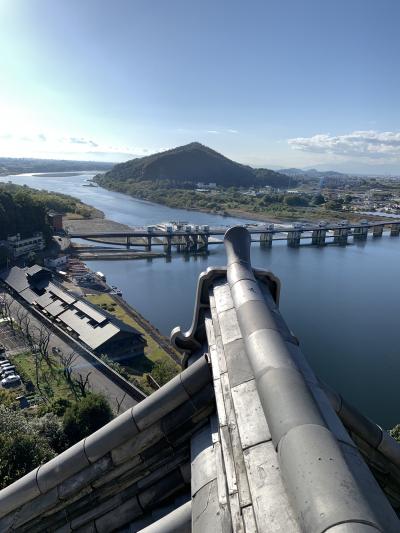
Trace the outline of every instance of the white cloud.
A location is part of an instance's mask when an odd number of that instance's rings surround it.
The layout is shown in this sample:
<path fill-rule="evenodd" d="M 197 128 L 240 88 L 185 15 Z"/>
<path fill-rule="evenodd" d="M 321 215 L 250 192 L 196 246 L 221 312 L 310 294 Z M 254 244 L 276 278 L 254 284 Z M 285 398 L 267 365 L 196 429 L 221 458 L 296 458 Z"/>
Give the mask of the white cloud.
<path fill-rule="evenodd" d="M 74 144 L 80 144 L 87 145 L 91 147 L 97 148 L 99 145 L 93 141 L 89 139 L 74 137 L 70 137 L 68 140 L 69 143 Z"/>
<path fill-rule="evenodd" d="M 226 128 L 214 129 L 193 129 L 183 128 L 179 128 L 174 130 L 178 133 L 183 134 L 189 134 L 194 136 L 201 135 L 208 135 L 206 134 L 214 135 L 239 134 L 239 131 L 235 129 Z"/>
<path fill-rule="evenodd" d="M 289 139 L 288 143 L 293 149 L 318 154 L 330 154 L 336 156 L 364 158 L 373 160 L 382 159 L 393 161 L 400 160 L 400 132 L 380 132 L 373 130 L 367 131 L 357 131 L 347 134 L 335 136 L 328 134 L 318 134 L 311 137 L 301 137 Z"/>
<path fill-rule="evenodd" d="M 129 146 L 119 146 L 98 142 L 88 138 L 80 136 L 61 135 L 48 132 L 39 132 L 32 130 L 28 131 L 28 135 L 13 131 L 7 131 L 0 127 L 0 152 L 2 156 L 17 157 L 26 157 L 68 159 L 99 159 L 104 160 L 105 156 L 112 160 L 124 160 L 145 155 L 153 151 L 147 147 Z"/>

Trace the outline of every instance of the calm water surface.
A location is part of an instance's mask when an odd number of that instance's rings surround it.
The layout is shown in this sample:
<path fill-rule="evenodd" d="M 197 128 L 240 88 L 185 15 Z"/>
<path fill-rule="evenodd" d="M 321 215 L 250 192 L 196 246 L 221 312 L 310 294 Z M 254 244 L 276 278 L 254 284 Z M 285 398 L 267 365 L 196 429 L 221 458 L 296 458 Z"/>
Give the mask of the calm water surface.
<path fill-rule="evenodd" d="M 290 249 L 283 243 L 275 243 L 270 251 L 254 245 L 252 251 L 252 265 L 273 271 L 282 280 L 281 310 L 291 329 L 300 340 L 302 348 L 317 374 L 335 388 L 364 413 L 385 427 L 390 427 L 400 421 L 400 291 L 399 275 L 400 255 L 400 238 L 385 236 L 381 239 L 368 238 L 367 242 L 344 247 L 328 246 L 324 248 L 304 246 L 298 249 Z M 192 257 L 188 260 L 176 254 L 170 263 L 161 258 L 150 261 L 91 261 L 90 267 L 105 273 L 109 282 L 121 288 L 125 299 L 167 335 L 176 324 L 188 328 L 192 318 L 196 283 L 199 273 L 211 265 L 222 265 L 226 262 L 223 245 L 211 247 L 210 255 L 203 257 Z M 241 220 L 173 209 L 136 200 L 119 193 L 82 186 L 92 174 L 83 174 L 76 176 L 52 177 L 48 175 L 39 177 L 27 175 L 4 177 L 0 179 L 73 195 L 104 211 L 107 217 L 126 224 L 139 225 L 179 219 L 195 223 L 222 224 L 244 223 Z"/>

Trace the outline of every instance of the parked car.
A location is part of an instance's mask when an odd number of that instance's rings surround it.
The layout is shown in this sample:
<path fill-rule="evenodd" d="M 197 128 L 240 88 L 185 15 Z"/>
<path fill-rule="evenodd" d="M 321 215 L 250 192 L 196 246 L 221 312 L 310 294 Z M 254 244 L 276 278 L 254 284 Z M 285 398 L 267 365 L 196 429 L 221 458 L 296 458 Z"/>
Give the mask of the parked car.
<path fill-rule="evenodd" d="M 56 355 L 58 355 L 62 353 L 62 350 L 58 347 L 53 347 L 52 349 L 52 353 Z"/>
<path fill-rule="evenodd" d="M 3 386 L 20 384 L 21 382 L 20 376 L 18 375 L 11 375 L 1 380 L 1 383 Z"/>
<path fill-rule="evenodd" d="M 10 360 L 6 358 L 4 360 L 0 362 L 0 368 L 4 366 L 6 366 L 10 364 L 11 364 Z"/>
<path fill-rule="evenodd" d="M 4 371 L 1 375 L 1 379 L 3 379 L 13 375 L 15 375 L 15 370 L 7 370 L 9 371 Z"/>
<path fill-rule="evenodd" d="M 4 377 L 4 375 L 3 374 L 7 373 L 5 372 L 10 372 L 10 371 L 14 373 L 16 369 L 14 365 L 10 365 L 6 367 L 3 367 L 0 372 L 1 376 Z"/>
<path fill-rule="evenodd" d="M 5 352 L 6 349 L 4 345 L 0 343 L 0 354 Z"/>
<path fill-rule="evenodd" d="M 7 364 L 3 365 L 0 367 L 0 371 L 1 371 L 11 366 L 14 366 L 12 362 L 7 362 Z"/>

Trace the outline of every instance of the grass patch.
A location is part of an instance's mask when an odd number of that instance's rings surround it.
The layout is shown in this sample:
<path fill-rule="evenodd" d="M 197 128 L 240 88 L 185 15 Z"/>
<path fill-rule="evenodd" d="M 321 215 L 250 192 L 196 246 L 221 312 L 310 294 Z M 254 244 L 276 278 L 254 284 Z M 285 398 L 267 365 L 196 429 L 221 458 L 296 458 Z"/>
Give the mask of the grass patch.
<path fill-rule="evenodd" d="M 26 392 L 40 395 L 41 391 L 50 401 L 54 401 L 58 399 L 67 399 L 74 400 L 74 396 L 63 374 L 61 366 L 55 364 L 51 370 L 43 361 L 39 368 L 39 380 L 40 390 L 38 390 L 36 382 L 35 357 L 31 352 L 25 352 L 17 355 L 10 356 L 10 360 L 12 361 L 16 368 L 17 373 L 21 376 L 23 382 L 26 388 Z"/>
<path fill-rule="evenodd" d="M 144 356 L 138 356 L 134 358 L 131 365 L 123 365 L 123 367 L 146 393 L 150 393 L 154 390 L 148 385 L 147 374 L 151 374 L 157 381 L 161 385 L 180 372 L 181 368 L 148 332 L 145 328 L 141 325 L 122 307 L 108 294 L 94 294 L 85 296 L 89 301 L 111 313 L 119 319 L 142 333 L 147 343 L 144 350 Z"/>

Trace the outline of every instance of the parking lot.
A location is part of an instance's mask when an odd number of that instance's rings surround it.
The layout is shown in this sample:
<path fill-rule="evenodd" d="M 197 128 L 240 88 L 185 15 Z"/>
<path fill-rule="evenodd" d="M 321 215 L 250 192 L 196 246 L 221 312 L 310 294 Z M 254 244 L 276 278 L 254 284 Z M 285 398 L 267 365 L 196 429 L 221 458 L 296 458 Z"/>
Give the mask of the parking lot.
<path fill-rule="evenodd" d="M 7 322 L 1 319 L 0 324 L 0 343 L 6 348 L 6 352 L 0 354 L 6 357 L 11 355 L 20 353 L 27 349 L 26 344 L 22 336 L 19 332 L 14 332 Z M 20 383 L 6 385 L 4 388 L 21 388 L 21 383 Z M 0 388 L 4 386 L 0 384 Z"/>

